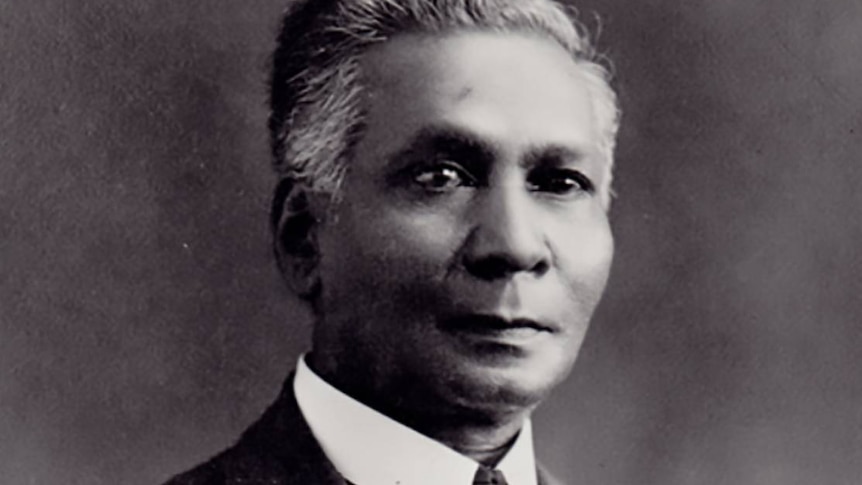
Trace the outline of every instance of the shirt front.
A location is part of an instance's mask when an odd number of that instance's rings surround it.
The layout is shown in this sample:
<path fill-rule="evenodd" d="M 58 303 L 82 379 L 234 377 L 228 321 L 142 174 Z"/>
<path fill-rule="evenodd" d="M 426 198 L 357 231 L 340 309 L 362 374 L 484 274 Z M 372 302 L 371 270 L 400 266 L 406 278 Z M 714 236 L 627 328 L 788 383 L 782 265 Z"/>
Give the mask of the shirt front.
<path fill-rule="evenodd" d="M 356 485 L 471 485 L 479 463 L 353 399 L 332 386 L 318 376 L 305 364 L 304 357 L 300 357 L 293 385 L 295 396 L 302 415 L 327 457 L 345 479 Z M 531 421 L 527 419 L 513 445 L 497 466 L 504 475 L 509 485 L 537 485 L 537 475 L 532 440 Z"/>

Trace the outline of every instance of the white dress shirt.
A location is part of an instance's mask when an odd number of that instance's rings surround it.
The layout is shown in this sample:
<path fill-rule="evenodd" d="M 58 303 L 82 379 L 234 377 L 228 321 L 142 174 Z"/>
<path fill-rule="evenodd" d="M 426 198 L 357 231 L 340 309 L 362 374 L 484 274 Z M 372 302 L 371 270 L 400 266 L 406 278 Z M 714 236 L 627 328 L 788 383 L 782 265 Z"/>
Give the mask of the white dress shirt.
<path fill-rule="evenodd" d="M 299 358 L 293 388 L 299 408 L 312 433 L 328 458 L 343 477 L 356 485 L 471 485 L 479 463 L 351 398 L 324 381 L 305 364 L 303 356 Z M 509 485 L 537 485 L 537 479 L 530 420 L 526 420 L 514 444 L 497 466 L 504 475 Z"/>

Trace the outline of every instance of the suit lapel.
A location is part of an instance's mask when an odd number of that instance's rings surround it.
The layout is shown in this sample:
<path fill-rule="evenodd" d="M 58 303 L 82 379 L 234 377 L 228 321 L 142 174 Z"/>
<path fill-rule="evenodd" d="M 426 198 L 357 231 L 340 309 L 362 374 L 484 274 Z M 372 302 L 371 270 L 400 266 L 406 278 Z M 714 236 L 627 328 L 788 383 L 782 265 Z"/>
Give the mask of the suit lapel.
<path fill-rule="evenodd" d="M 249 428 L 234 448 L 243 455 L 264 457 L 258 473 L 252 473 L 257 481 L 237 483 L 260 483 L 284 485 L 346 485 L 345 481 L 326 457 L 304 420 L 296 402 L 292 387 L 293 373 L 286 380 L 278 399 L 264 414 L 259 421 Z"/>

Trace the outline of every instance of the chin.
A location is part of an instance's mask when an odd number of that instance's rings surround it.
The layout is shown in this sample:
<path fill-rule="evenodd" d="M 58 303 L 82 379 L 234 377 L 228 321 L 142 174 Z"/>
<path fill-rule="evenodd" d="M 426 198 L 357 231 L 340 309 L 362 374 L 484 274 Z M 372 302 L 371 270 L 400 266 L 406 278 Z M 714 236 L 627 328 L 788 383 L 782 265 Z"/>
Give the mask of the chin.
<path fill-rule="evenodd" d="M 461 410 L 468 410 L 490 417 L 528 412 L 538 406 L 569 373 L 575 356 L 555 358 L 545 355 L 531 358 L 516 359 L 517 362 L 497 361 L 475 361 L 459 362 L 451 366 L 442 380 L 439 375 L 436 380 L 442 384 L 442 388 L 437 391 L 443 401 Z"/>

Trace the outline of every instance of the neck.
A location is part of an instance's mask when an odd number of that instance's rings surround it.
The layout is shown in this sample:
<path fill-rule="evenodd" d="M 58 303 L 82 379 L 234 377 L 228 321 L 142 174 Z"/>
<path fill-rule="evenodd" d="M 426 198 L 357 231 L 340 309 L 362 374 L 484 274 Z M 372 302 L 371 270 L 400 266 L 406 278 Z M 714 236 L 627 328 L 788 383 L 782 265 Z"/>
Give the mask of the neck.
<path fill-rule="evenodd" d="M 375 388 L 354 377 L 350 377 L 338 372 L 317 354 L 311 354 L 306 363 L 318 376 L 349 396 L 428 437 L 437 441 L 483 465 L 494 467 L 510 449 L 532 409 L 478 409 L 462 406 L 455 407 L 438 402 L 426 396 L 412 396 L 407 388 L 412 386 L 397 386 L 396 391 L 370 390 Z M 390 398 L 397 395 L 397 399 Z"/>
<path fill-rule="evenodd" d="M 492 425 L 474 425 L 462 423 L 458 426 L 444 427 L 431 427 L 426 431 L 414 428 L 477 462 L 490 467 L 495 467 L 510 449 L 522 427 L 525 417 L 520 415 L 518 419 Z"/>

